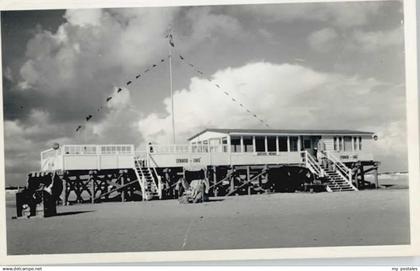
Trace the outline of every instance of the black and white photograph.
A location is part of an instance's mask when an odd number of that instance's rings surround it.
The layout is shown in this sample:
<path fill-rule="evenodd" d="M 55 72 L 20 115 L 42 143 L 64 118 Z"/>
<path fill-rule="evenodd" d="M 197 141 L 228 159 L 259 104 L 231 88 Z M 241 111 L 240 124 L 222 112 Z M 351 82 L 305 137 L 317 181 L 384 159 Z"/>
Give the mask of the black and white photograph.
<path fill-rule="evenodd" d="M 290 248 L 357 247 L 373 250 L 379 246 L 409 248 L 413 245 L 412 216 L 416 206 L 409 206 L 413 191 L 412 170 L 419 166 L 410 164 L 409 151 L 418 151 L 418 138 L 409 143 L 409 127 L 418 127 L 418 123 L 409 124 L 407 66 L 404 1 L 391 1 L 356 1 L 241 3 L 186 5 L 150 5 L 138 6 L 38 8 L 1 11 L 2 94 L 4 147 L 4 194 L 6 250 L 7 256 L 139 252 L 185 252 Z"/>

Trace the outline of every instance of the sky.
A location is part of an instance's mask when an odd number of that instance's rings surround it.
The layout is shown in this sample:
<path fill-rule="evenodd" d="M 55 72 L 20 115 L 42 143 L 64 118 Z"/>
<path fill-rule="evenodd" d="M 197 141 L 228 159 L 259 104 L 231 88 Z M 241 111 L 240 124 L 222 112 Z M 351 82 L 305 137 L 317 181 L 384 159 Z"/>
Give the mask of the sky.
<path fill-rule="evenodd" d="M 174 109 L 177 144 L 186 143 L 186 138 L 206 128 L 266 128 L 239 104 L 243 105 L 274 129 L 351 129 L 375 132 L 379 137 L 373 148 L 375 158 L 381 162 L 380 171 L 407 171 L 406 119 L 404 69 L 404 44 L 402 3 L 398 1 L 378 2 L 304 3 L 281 4 L 111 9 L 8 11 L 1 13 L 2 32 L 3 102 L 4 117 L 6 185 L 24 185 L 28 172 L 39 170 L 40 165 L 39 156 L 41 151 L 50 148 L 54 142 L 61 144 L 133 144 L 141 149 L 149 142 L 171 144 L 171 116 L 168 56 L 170 46 L 166 37 L 169 28 L 173 30 L 172 67 L 173 71 Z M 78 133 L 74 130 L 80 125 L 84 126 Z M 189 63 L 204 74 L 197 73 Z"/>

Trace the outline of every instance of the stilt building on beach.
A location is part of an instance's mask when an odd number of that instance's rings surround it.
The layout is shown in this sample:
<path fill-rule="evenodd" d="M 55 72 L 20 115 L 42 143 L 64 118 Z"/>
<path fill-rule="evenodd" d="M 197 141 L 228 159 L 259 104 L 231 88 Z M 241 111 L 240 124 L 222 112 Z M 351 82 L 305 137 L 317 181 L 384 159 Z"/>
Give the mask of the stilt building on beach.
<path fill-rule="evenodd" d="M 29 178 L 59 178 L 65 186 L 62 198 L 65 204 L 70 198 L 78 202 L 96 202 L 113 198 L 122 201 L 140 199 L 145 200 L 171 198 L 176 197 L 181 179 L 206 178 L 210 184 L 210 196 L 219 196 L 274 192 L 292 192 L 297 190 L 334 192 L 341 191 L 354 191 L 370 187 L 378 187 L 377 177 L 378 163 L 371 154 L 371 148 L 377 138 L 375 134 L 371 132 L 348 130 L 284 130 L 262 129 L 206 129 L 188 139 L 188 144 L 174 144 L 168 145 L 150 144 L 143 150 L 136 150 L 133 145 L 63 145 L 43 151 L 41 155 L 41 171 L 29 174 Z M 365 176 L 369 172 L 375 174 L 374 183 L 365 182 Z M 196 176 L 190 172 L 199 172 Z"/>

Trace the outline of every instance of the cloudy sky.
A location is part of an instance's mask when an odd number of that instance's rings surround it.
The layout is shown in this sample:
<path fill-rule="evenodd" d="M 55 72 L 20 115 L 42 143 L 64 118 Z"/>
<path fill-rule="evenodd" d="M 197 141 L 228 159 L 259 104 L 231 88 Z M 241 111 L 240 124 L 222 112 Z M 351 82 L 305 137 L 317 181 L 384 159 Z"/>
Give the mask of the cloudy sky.
<path fill-rule="evenodd" d="M 403 13 L 401 1 L 317 4 L 294 4 L 152 8 L 30 11 L 2 12 L 3 95 L 5 142 L 6 184 L 24 184 L 26 172 L 39 169 L 39 153 L 54 143 L 128 143 L 140 146 L 151 141 L 163 144 L 171 142 L 171 123 L 168 64 L 159 60 L 167 59 L 169 46 L 165 35 L 170 25 L 173 29 L 175 48 L 188 62 L 196 65 L 204 74 L 198 74 L 176 56 L 173 60 L 175 113 L 177 136 L 177 143 L 184 143 L 186 138 L 206 127 L 223 128 L 264 128 L 260 123 L 229 98 L 208 79 L 216 82 L 273 128 L 352 129 L 372 131 L 379 135 L 374 152 L 377 159 L 382 161 L 381 170 L 407 170 L 405 109 Z M 149 73 L 141 73 L 153 64 L 158 64 Z M 87 124 L 81 132 L 75 133 L 76 126 Z M 104 102 L 109 95 L 114 95 L 112 101 Z M 134 81 L 128 87 L 124 87 L 128 80 Z M 91 114 L 93 118 L 86 122 L 85 117 Z M 134 79 L 141 72 L 140 80 Z"/>

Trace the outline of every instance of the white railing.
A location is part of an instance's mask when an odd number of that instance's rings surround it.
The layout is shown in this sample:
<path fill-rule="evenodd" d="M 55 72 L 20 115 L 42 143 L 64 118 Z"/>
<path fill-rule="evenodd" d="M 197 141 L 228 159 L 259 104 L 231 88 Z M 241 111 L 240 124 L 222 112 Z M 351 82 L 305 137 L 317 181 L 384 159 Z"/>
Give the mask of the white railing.
<path fill-rule="evenodd" d="M 313 156 L 307 151 L 304 151 L 305 165 L 310 171 L 320 177 L 322 177 L 326 174 L 325 173 L 323 169 L 317 162 Z"/>
<path fill-rule="evenodd" d="M 349 185 L 356 190 L 358 189 L 353 185 L 352 178 L 352 170 L 349 168 L 339 159 L 330 152 L 326 152 L 326 155 L 328 159 L 332 162 L 333 162 L 333 167 L 337 173 L 342 176 L 344 180 L 346 180 Z"/>
<path fill-rule="evenodd" d="M 111 155 L 115 154 L 132 155 L 134 154 L 134 145 L 119 144 L 117 145 L 64 145 L 60 148 L 63 150 L 63 155 Z"/>
<path fill-rule="evenodd" d="M 135 173 L 140 185 L 141 190 L 142 194 L 142 199 L 144 202 L 146 193 L 145 188 L 145 176 L 144 176 L 141 168 L 142 166 L 137 158 L 135 158 Z M 142 175 L 139 175 L 139 171 L 140 173 Z"/>
<path fill-rule="evenodd" d="M 42 160 L 52 157 L 56 157 L 56 155 L 60 154 L 60 150 L 58 149 L 59 150 L 51 149 L 47 149 L 49 150 L 42 151 L 41 154 L 41 158 Z"/>
<path fill-rule="evenodd" d="M 226 144 L 211 145 L 205 144 L 185 144 L 179 145 L 181 144 L 166 145 L 152 144 L 147 146 L 147 152 L 154 154 L 162 154 L 185 153 L 207 153 L 211 152 L 213 153 L 218 152 L 216 153 L 228 152 L 228 145 Z"/>

